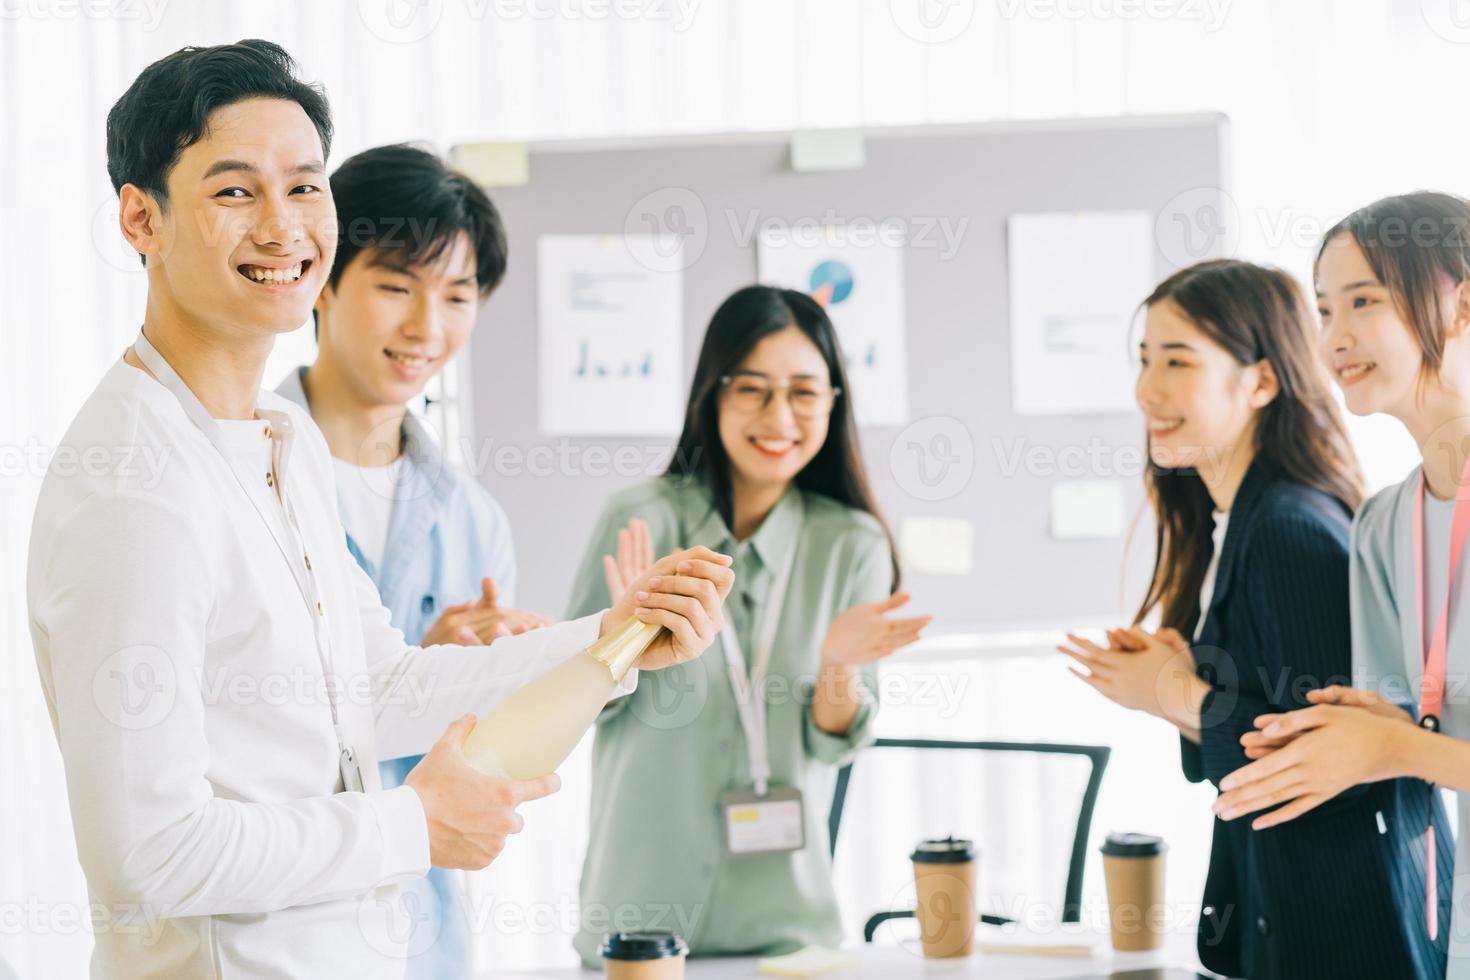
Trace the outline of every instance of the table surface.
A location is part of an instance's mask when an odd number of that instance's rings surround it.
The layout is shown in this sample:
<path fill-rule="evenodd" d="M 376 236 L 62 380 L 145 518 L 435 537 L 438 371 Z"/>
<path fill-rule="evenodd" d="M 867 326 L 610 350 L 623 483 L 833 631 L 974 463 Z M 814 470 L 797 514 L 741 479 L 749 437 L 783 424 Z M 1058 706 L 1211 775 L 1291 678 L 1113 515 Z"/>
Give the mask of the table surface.
<path fill-rule="evenodd" d="M 983 977 L 987 980 L 1057 980 L 1108 975 L 1112 971 L 1149 970 L 1153 968 L 1173 967 L 1188 971 L 1199 969 L 1193 931 L 1170 933 L 1162 949 L 1146 953 L 1116 953 L 1105 940 L 1092 957 L 1060 956 L 982 952 L 962 960 L 924 960 L 915 941 L 898 945 L 867 945 L 843 951 L 859 959 L 856 966 L 824 975 L 839 980 L 891 980 L 904 977 L 943 978 Z M 685 975 L 692 980 L 733 980 L 763 976 L 757 971 L 755 959 L 739 958 L 689 959 Z M 482 980 L 594 980 L 602 974 L 574 966 L 562 969 L 522 971 L 494 971 L 480 975 Z M 1142 974 L 1137 980 L 1147 980 L 1148 974 Z"/>

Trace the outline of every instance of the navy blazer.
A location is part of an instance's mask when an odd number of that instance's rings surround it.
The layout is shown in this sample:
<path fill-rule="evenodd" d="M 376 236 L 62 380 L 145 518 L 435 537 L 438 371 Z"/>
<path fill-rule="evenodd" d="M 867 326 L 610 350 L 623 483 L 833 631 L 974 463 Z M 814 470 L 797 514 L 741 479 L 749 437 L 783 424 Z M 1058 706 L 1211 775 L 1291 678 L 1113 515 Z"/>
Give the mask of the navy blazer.
<path fill-rule="evenodd" d="M 1420 780 L 1398 779 L 1356 787 L 1287 824 L 1258 832 L 1250 829 L 1251 817 L 1216 822 L 1197 947 L 1203 964 L 1216 972 L 1262 980 L 1432 978 L 1445 976 L 1454 843 L 1440 799 Z M 1249 762 L 1239 741 L 1260 714 L 1306 707 L 1307 690 L 1351 682 L 1349 590 L 1350 514 L 1336 499 L 1287 478 L 1269 461 L 1255 460 L 1234 499 L 1205 625 L 1192 647 L 1199 675 L 1212 685 L 1201 709 L 1201 744 L 1181 739 L 1183 769 L 1190 781 L 1219 780 Z M 1436 826 L 1439 911 L 1438 943 L 1429 941 L 1425 918 L 1425 830 L 1432 809 Z"/>

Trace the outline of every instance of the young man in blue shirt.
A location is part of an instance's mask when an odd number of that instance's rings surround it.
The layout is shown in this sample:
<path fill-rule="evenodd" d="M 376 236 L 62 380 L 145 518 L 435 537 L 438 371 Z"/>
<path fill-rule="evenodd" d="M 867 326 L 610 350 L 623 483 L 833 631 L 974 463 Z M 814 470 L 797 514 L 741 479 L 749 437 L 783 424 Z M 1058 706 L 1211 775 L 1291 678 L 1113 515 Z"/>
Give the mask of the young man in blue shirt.
<path fill-rule="evenodd" d="M 461 348 L 475 326 L 479 305 L 501 281 L 506 265 L 506 236 L 497 210 L 479 187 L 425 150 L 404 144 L 369 149 L 345 161 L 330 177 L 340 236 L 336 259 L 314 308 L 320 350 L 315 362 L 292 373 L 276 391 L 308 408 L 332 451 L 340 512 L 350 552 L 377 586 L 394 624 L 411 644 L 455 643 L 475 645 L 551 623 L 545 617 L 512 608 L 516 560 L 508 518 L 493 497 L 470 475 L 450 464 L 424 421 L 406 407 Z M 404 896 L 426 919 L 409 951 L 408 977 L 462 977 L 470 962 L 469 931 L 452 873 L 436 868 L 408 889 L 418 897 Z M 386 759 L 381 766 L 384 787 L 400 785 L 418 758 Z"/>

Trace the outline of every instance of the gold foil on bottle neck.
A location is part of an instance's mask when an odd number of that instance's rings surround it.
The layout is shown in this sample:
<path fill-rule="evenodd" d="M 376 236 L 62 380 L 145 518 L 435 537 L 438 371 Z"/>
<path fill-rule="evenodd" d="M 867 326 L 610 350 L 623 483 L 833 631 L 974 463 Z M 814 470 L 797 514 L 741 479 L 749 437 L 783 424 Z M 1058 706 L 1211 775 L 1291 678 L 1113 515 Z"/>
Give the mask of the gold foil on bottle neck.
<path fill-rule="evenodd" d="M 642 622 L 636 616 L 630 618 L 588 647 L 585 653 L 607 666 L 615 682 L 620 682 L 662 630 L 661 626 Z"/>

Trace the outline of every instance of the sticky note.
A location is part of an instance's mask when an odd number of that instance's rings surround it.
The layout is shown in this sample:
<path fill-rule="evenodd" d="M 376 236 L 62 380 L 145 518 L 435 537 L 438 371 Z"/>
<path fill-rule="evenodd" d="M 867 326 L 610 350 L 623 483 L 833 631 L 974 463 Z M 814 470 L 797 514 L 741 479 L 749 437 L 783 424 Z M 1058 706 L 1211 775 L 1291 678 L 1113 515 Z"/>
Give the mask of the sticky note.
<path fill-rule="evenodd" d="M 964 576 L 972 573 L 974 530 L 972 522 L 962 518 L 934 517 L 903 517 L 899 531 L 899 546 L 904 565 L 914 572 L 923 574 Z"/>
<path fill-rule="evenodd" d="M 861 129 L 824 129 L 800 131 L 793 134 L 791 144 L 791 164 L 793 169 L 800 172 L 857 169 L 865 165 L 865 146 Z"/>
<path fill-rule="evenodd" d="M 454 145 L 450 152 L 450 162 L 453 167 L 484 187 L 507 187 L 525 185 L 529 180 L 529 153 L 525 143 L 493 142 L 480 142 Z"/>
<path fill-rule="evenodd" d="M 1050 507 L 1051 534 L 1057 539 L 1095 539 L 1118 538 L 1124 535 L 1126 521 L 1124 488 L 1119 480 L 1071 480 L 1054 485 L 1051 492 Z"/>
<path fill-rule="evenodd" d="M 815 946 L 809 946 L 797 952 L 783 956 L 764 958 L 757 961 L 758 972 L 764 975 L 786 977 L 816 977 L 848 969 L 857 965 L 857 959 L 851 955 Z"/>

